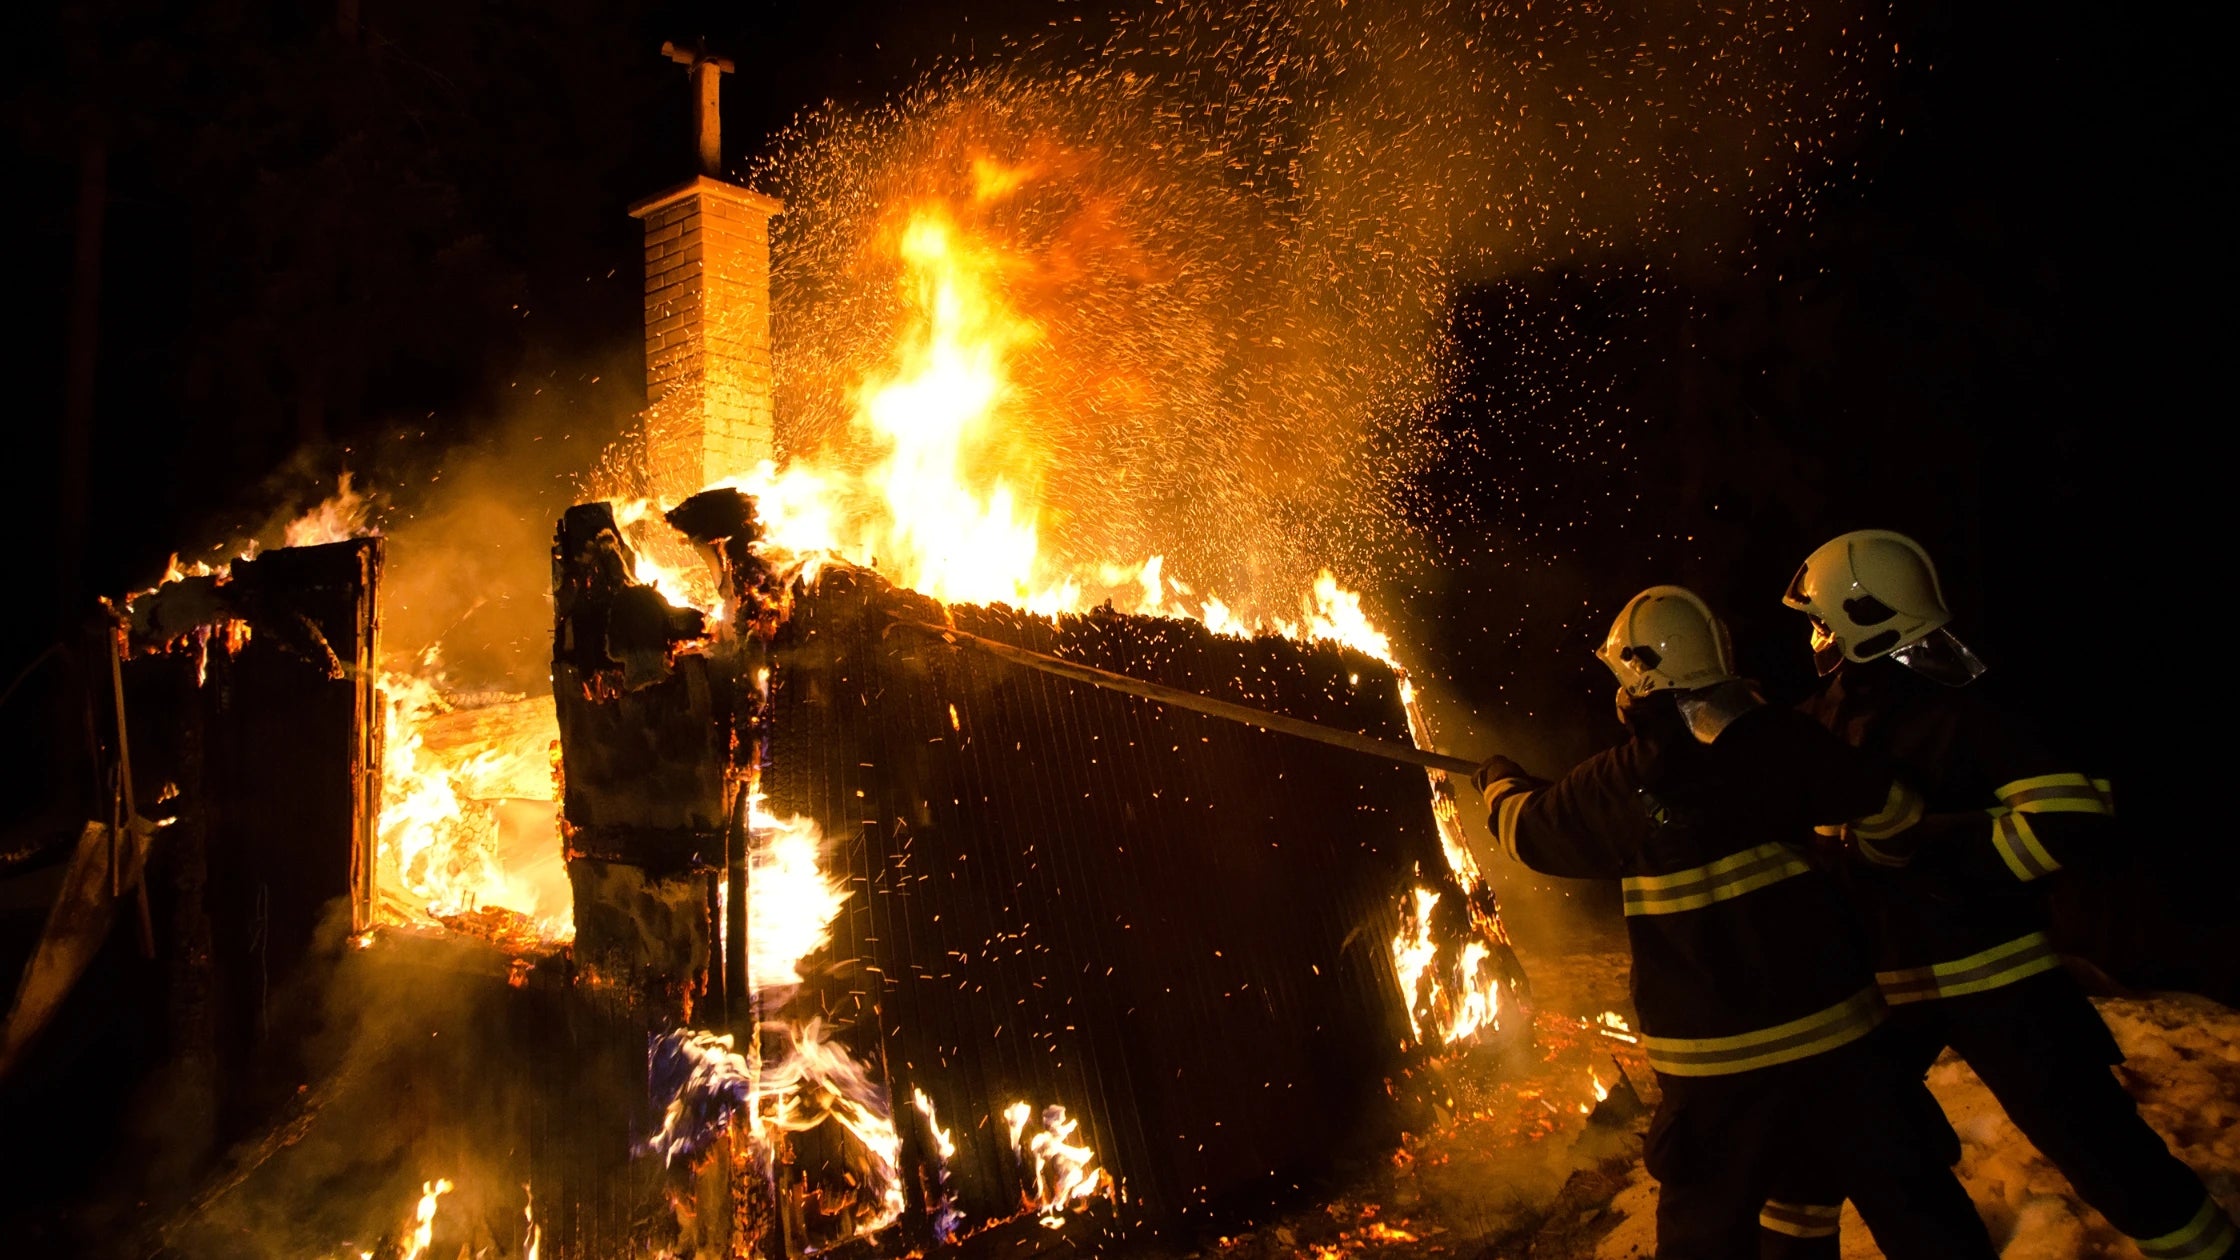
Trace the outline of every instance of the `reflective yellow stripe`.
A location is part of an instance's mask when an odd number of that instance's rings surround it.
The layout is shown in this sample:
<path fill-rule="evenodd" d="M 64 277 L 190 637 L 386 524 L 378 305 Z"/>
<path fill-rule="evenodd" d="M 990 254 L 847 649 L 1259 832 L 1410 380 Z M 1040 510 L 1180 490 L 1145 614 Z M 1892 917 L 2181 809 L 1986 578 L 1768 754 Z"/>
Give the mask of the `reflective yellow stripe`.
<path fill-rule="evenodd" d="M 1517 792 L 1500 797 L 1495 805 L 1494 826 L 1497 842 L 1511 860 L 1520 860 L 1516 840 L 1516 826 L 1518 817 L 1525 802 L 1533 793 Z"/>
<path fill-rule="evenodd" d="M 2022 813 L 1994 811 L 1993 820 L 1993 846 L 2017 880 L 2027 882 L 2052 874 L 2062 866 L 2043 846 L 2026 816 Z"/>
<path fill-rule="evenodd" d="M 1883 808 L 1874 815 L 1855 821 L 1852 825 L 1854 836 L 1866 840 L 1882 840 L 1898 834 L 1918 823 L 1924 813 L 1924 803 L 1921 797 L 1901 782 L 1893 781 Z"/>
<path fill-rule="evenodd" d="M 2019 813 L 2047 813 L 2068 812 L 2113 815 L 2111 785 L 2108 780 L 2092 779 L 2078 773 L 2060 773 L 2016 780 L 1995 790 L 1994 794 L 2003 806 Z"/>
<path fill-rule="evenodd" d="M 2000 987 L 2059 966 L 2059 959 L 2045 933 L 2038 931 L 1969 956 L 1925 967 L 1876 973 L 1884 999 L 1893 1005 L 1972 994 Z"/>
<path fill-rule="evenodd" d="M 1800 1204 L 1769 1200 L 1763 1206 L 1759 1219 L 1762 1228 L 1793 1237 L 1804 1238 L 1834 1237 L 1838 1234 L 1842 1205 Z"/>
<path fill-rule="evenodd" d="M 1835 1005 L 1780 1025 L 1732 1036 L 1712 1038 L 1672 1038 L 1644 1034 L 1640 1042 L 1652 1067 L 1671 1076 L 1708 1076 L 1734 1074 L 1790 1062 L 1834 1050 L 1867 1034 L 1884 1017 L 1885 1009 L 1879 993 L 1872 986 Z"/>
<path fill-rule="evenodd" d="M 2235 1241 L 2234 1225 L 2213 1199 L 2205 1196 L 2202 1207 L 2186 1225 L 2173 1232 L 2153 1238 L 2134 1240 L 2140 1251 L 2151 1260 L 2203 1260 L 2223 1254 Z"/>
<path fill-rule="evenodd" d="M 1860 856 L 1871 863 L 1886 867 L 1903 867 L 1909 863 L 1910 857 L 1888 852 L 1875 845 L 1872 841 L 1864 837 L 1857 837 L 1855 843 L 1856 849 Z"/>
<path fill-rule="evenodd" d="M 1629 876 L 1622 881 L 1625 915 L 1673 914 L 1703 908 L 1811 871 L 1811 866 L 1787 846 L 1776 842 L 1726 856 L 1706 865 L 1661 875 Z"/>

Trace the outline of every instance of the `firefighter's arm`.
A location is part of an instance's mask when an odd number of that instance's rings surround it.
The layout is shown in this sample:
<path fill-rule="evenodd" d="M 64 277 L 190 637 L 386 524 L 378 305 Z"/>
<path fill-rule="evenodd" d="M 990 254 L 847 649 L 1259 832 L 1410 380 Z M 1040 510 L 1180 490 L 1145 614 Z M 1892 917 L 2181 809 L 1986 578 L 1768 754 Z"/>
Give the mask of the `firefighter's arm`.
<path fill-rule="evenodd" d="M 1844 836 L 1862 859 L 1882 865 L 1903 865 L 1910 860 L 1922 836 L 1920 826 L 1926 810 L 1922 796 L 1898 776 L 1885 759 L 1850 746 L 1811 722 L 1801 722 L 1782 734 L 1779 757 L 1791 763 L 1781 777 L 1803 792 L 1802 806 L 1823 836 Z"/>
<path fill-rule="evenodd" d="M 1896 844 L 1909 844 L 1919 861 L 1993 892 L 2024 890 L 2063 869 L 2090 864 L 2106 849 L 2115 821 L 2109 782 L 2085 775 L 2043 743 L 2034 728 L 2015 714 L 1984 701 L 1970 710 L 1958 744 L 1969 751 L 1968 779 L 1990 785 L 1988 796 L 1974 810 L 1932 813 Z M 1862 837 L 1861 855 L 1874 861 L 1876 853 Z"/>
<path fill-rule="evenodd" d="M 1908 866 L 1930 832 L 1923 827 L 1926 816 L 1923 798 L 1900 779 L 1891 777 L 1883 803 L 1871 813 L 1849 820 L 1838 829 L 1820 828 L 1824 833 L 1837 830 L 1852 842 L 1852 848 L 1860 858 L 1872 864 L 1891 867 Z"/>
<path fill-rule="evenodd" d="M 2106 849 L 2115 821 L 2110 783 L 2075 772 L 2057 772 L 2014 779 L 1995 789 L 1996 804 L 1984 810 L 1927 816 L 1917 828 L 1919 859 L 1994 891 L 2024 889 L 2064 869 L 2090 865 Z"/>
<path fill-rule="evenodd" d="M 1553 783 L 1529 775 L 1515 762 L 1501 756 L 1489 759 L 1472 779 L 1483 795 L 1489 812 L 1489 828 L 1501 853 L 1539 873 L 1566 878 L 1617 878 L 1625 871 L 1606 840 L 1607 828 L 1591 825 L 1590 820 L 1607 752 Z"/>

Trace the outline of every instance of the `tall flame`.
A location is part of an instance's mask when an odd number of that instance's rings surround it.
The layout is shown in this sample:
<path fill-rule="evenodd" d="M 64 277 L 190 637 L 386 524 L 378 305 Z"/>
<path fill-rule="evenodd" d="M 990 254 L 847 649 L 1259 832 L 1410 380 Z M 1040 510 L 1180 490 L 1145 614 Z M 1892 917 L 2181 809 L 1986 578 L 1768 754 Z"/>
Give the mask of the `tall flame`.
<path fill-rule="evenodd" d="M 1007 465 L 1002 414 L 1013 395 L 1007 364 L 1012 351 L 1035 340 L 1039 330 L 1008 307 L 994 286 L 996 258 L 963 240 L 954 225 L 941 215 L 924 211 L 912 217 L 900 237 L 900 254 L 918 323 L 903 336 L 892 375 L 866 384 L 860 393 L 856 429 L 886 452 L 867 477 L 886 509 L 871 521 L 867 539 L 881 565 L 902 585 L 953 602 L 1014 604 L 1038 611 L 1056 611 L 1077 602 L 1078 588 L 1045 572 L 1032 499 L 1023 502 Z"/>
<path fill-rule="evenodd" d="M 798 816 L 780 820 L 762 810 L 759 800 L 750 804 L 750 832 L 753 842 L 749 855 L 747 926 L 750 984 L 759 995 L 800 984 L 799 961 L 826 945 L 834 918 L 849 895 L 842 880 L 827 874 L 821 866 L 823 835 L 814 820 Z"/>
<path fill-rule="evenodd" d="M 524 1260 L 538 1260 L 541 1247 L 541 1228 L 535 1220 L 533 1191 L 530 1185 L 524 1183 L 525 1205 L 524 1209 L 525 1229 L 523 1252 Z"/>
<path fill-rule="evenodd" d="M 456 1188 L 450 1180 L 441 1178 L 423 1183 L 423 1192 L 417 1204 L 403 1260 L 421 1260 L 431 1244 L 434 1219 L 440 1197 Z"/>
<path fill-rule="evenodd" d="M 922 1089 L 913 1087 L 913 1105 L 920 1114 L 933 1145 L 935 1184 L 928 1196 L 929 1212 L 937 1240 L 946 1243 L 954 1240 L 962 1220 L 952 1185 L 950 1162 L 955 1156 L 956 1148 L 951 1131 L 940 1125 L 933 1100 Z"/>
<path fill-rule="evenodd" d="M 1195 617 L 1220 634 L 1246 635 L 1259 631 L 1342 642 L 1391 663 L 1392 643 L 1364 614 L 1360 598 L 1327 569 L 1307 578 L 1294 608 L 1247 609 L 1210 594 L 1198 596 L 1155 554 L 1134 559 L 1073 555 L 1045 529 L 1041 437 L 1031 399 L 1015 382 L 1016 359 L 1043 341 L 1042 329 L 1008 299 L 1004 281 L 1017 262 L 966 230 L 947 206 L 930 202 L 907 209 L 894 236 L 905 318 L 887 365 L 858 386 L 850 431 L 865 459 L 821 454 L 739 470 L 716 483 L 754 496 L 770 552 L 808 566 L 825 554 L 878 570 L 897 584 L 948 602 L 1006 604 L 1048 616 L 1110 602 L 1117 611 Z M 716 599 L 708 574 L 689 563 L 668 563 L 641 547 L 637 577 L 676 601 L 712 610 Z M 1027 173 L 989 164 L 975 194 L 982 200 L 1006 196 Z M 623 504 L 616 517 L 627 532 L 656 516 L 655 505 L 640 501 Z"/>
<path fill-rule="evenodd" d="M 750 1065 L 729 1036 L 681 1028 L 655 1040 L 649 1060 L 649 1084 L 663 1108 L 662 1125 L 642 1148 L 672 1164 L 697 1157 L 737 1119 L 744 1119 L 748 1139 L 767 1149 L 774 1135 L 835 1125 L 861 1150 L 866 1178 L 820 1196 L 827 1215 L 842 1218 L 853 1236 L 876 1232 L 900 1217 L 904 1203 L 900 1166 L 900 1141 L 887 1092 L 839 1042 L 829 1039 L 820 1019 L 797 1024 L 779 1021 L 764 1025 L 765 1044 L 783 1037 L 792 1044 L 782 1057 Z M 763 810 L 759 797 L 751 797 L 748 918 L 750 984 L 759 999 L 776 1006 L 800 980 L 801 961 L 823 947 L 849 892 L 821 866 L 823 837 L 815 821 L 799 816 L 781 820 Z M 930 1117 L 930 1102 L 919 1095 L 920 1104 Z"/>

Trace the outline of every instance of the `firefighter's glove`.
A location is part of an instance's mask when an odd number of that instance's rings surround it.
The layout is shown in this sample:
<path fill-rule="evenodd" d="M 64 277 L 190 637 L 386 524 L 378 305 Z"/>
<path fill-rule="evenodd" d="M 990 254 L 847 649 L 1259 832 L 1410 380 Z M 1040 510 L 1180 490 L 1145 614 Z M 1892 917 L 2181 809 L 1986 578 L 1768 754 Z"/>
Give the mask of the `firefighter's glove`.
<path fill-rule="evenodd" d="M 1529 777 L 1521 765 L 1504 756 L 1496 755 L 1489 758 L 1479 766 L 1472 776 L 1472 784 L 1490 807 L 1497 795 L 1495 789 L 1508 780 L 1529 781 Z"/>

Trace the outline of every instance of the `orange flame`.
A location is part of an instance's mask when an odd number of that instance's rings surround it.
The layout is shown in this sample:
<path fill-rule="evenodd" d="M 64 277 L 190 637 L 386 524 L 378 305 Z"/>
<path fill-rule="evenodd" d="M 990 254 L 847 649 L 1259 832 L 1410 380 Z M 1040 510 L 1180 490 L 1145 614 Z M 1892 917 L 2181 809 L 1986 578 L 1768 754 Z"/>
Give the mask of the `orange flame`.
<path fill-rule="evenodd" d="M 1013 1149 L 1032 1178 L 1027 1206 L 1035 1210 L 1042 1225 L 1053 1228 L 1062 1226 L 1067 1209 L 1104 1191 L 1109 1181 L 1102 1170 L 1094 1168 L 1095 1151 L 1072 1140 L 1080 1122 L 1069 1118 L 1064 1106 L 1054 1104 L 1044 1109 L 1030 1134 L 1028 1126 L 1036 1121 L 1033 1109 L 1023 1100 L 1007 1106 L 1004 1116 Z"/>
<path fill-rule="evenodd" d="M 925 1119 L 929 1130 L 935 1139 L 939 1155 L 944 1161 L 953 1158 L 956 1150 L 950 1130 L 940 1127 L 933 1102 L 920 1088 L 913 1087 L 913 1103 Z"/>
<path fill-rule="evenodd" d="M 1447 966 L 1439 965 L 1442 949 L 1431 931 L 1433 911 L 1443 897 L 1439 892 L 1419 885 L 1403 896 L 1400 930 L 1391 941 L 1394 965 L 1413 1034 L 1419 1044 L 1451 1045 L 1471 1039 L 1481 1031 L 1497 1027 L 1500 1010 L 1498 978 L 1489 944 L 1476 936 L 1464 941 Z"/>
<path fill-rule="evenodd" d="M 550 746 L 558 731 L 540 724 L 436 752 L 427 745 L 430 722 L 451 710 L 432 677 L 389 673 L 380 680 L 385 716 L 377 872 L 382 914 L 388 921 L 412 925 L 488 911 L 511 912 L 534 938 L 560 942 L 574 937 L 572 897 L 558 836 L 512 855 L 502 849 L 497 801 L 550 796 Z"/>
<path fill-rule="evenodd" d="M 1596 1017 L 1592 1023 L 1596 1031 L 1606 1037 L 1629 1044 L 1637 1044 L 1639 1039 L 1624 1016 L 1614 1011 L 1605 1011 Z"/>
<path fill-rule="evenodd" d="M 837 1043 L 825 1040 L 820 1020 L 792 1029 L 793 1048 L 781 1062 L 764 1067 L 753 1114 L 758 1133 L 764 1125 L 786 1132 L 802 1132 L 830 1122 L 838 1124 L 864 1151 L 869 1177 L 856 1185 L 857 1199 L 844 1207 L 856 1236 L 873 1234 L 899 1218 L 906 1204 L 899 1172 L 900 1140 L 883 1092 L 864 1067 Z"/>
<path fill-rule="evenodd" d="M 813 568 L 824 554 L 878 570 L 899 585 L 948 602 L 1007 604 L 1046 616 L 1109 602 L 1119 611 L 1195 617 L 1220 634 L 1243 635 L 1264 631 L 1343 643 L 1391 662 L 1391 641 L 1365 615 L 1359 598 L 1326 569 L 1306 581 L 1295 615 L 1245 610 L 1210 594 L 1193 600 L 1190 586 L 1167 573 L 1162 555 L 1126 561 L 1065 556 L 1048 544 L 1042 501 L 1042 459 L 1031 401 L 1014 385 L 1014 359 L 1042 341 L 1042 330 L 1006 300 L 1004 278 L 1017 261 L 968 233 L 944 206 L 927 202 L 903 213 L 894 238 L 907 317 L 887 368 L 859 385 L 851 431 L 869 460 L 817 456 L 740 470 L 716 483 L 755 497 L 769 555 L 781 567 Z M 638 533 L 638 576 L 673 601 L 716 612 L 712 579 L 675 549 L 649 545 L 657 533 Z M 975 169 L 979 201 L 1003 198 L 1034 173 L 985 162 Z M 628 533 L 656 514 L 656 504 L 623 503 L 616 520 Z"/>
<path fill-rule="evenodd" d="M 441 1178 L 423 1183 L 423 1193 L 417 1204 L 403 1260 L 421 1260 L 431 1243 L 434 1219 L 440 1197 L 456 1188 L 450 1180 Z"/>
<path fill-rule="evenodd" d="M 747 905 L 750 985 L 759 994 L 800 984 L 799 962 L 829 942 L 831 925 L 849 894 L 843 879 L 827 874 L 821 867 L 822 833 L 815 821 L 798 815 L 782 821 L 762 810 L 759 800 L 750 802 L 749 896 Z"/>
<path fill-rule="evenodd" d="M 524 1184 L 525 1202 L 524 1215 L 526 1227 L 523 1249 L 524 1260 L 538 1260 L 541 1247 L 541 1227 L 537 1224 L 534 1214 L 533 1191 L 529 1185 Z"/>
<path fill-rule="evenodd" d="M 352 488 L 352 474 L 346 471 L 340 475 L 337 492 L 285 526 L 283 546 L 291 548 L 338 542 L 371 534 L 370 517 L 372 505 L 368 498 Z"/>

